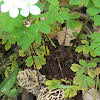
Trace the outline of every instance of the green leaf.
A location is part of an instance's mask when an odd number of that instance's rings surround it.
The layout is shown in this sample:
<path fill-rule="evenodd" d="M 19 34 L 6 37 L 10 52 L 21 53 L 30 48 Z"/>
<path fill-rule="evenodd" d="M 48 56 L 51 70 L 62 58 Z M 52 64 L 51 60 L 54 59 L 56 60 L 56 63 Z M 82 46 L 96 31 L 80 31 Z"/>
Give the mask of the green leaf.
<path fill-rule="evenodd" d="M 91 1 L 89 0 L 85 0 L 84 2 L 84 6 L 87 7 L 89 7 L 91 3 Z"/>
<path fill-rule="evenodd" d="M 80 59 L 79 62 L 82 66 L 86 67 L 87 66 L 87 62 L 84 60 Z"/>
<path fill-rule="evenodd" d="M 96 57 L 96 55 L 95 50 L 91 49 L 90 50 L 90 55 L 94 57 Z"/>
<path fill-rule="evenodd" d="M 100 0 L 93 0 L 95 6 L 100 8 Z"/>
<path fill-rule="evenodd" d="M 57 89 L 59 86 L 61 82 L 61 81 L 54 79 L 52 80 L 50 80 L 46 81 L 46 85 L 48 85 L 48 88 L 51 89 Z"/>
<path fill-rule="evenodd" d="M 45 84 L 48 85 L 52 85 L 53 84 L 52 80 L 48 80 L 48 82 L 47 80 Z"/>
<path fill-rule="evenodd" d="M 73 32 L 73 36 L 76 38 L 78 34 L 78 32 Z"/>
<path fill-rule="evenodd" d="M 56 14 L 52 13 L 54 14 L 48 13 L 46 22 L 49 24 L 54 24 L 56 21 Z"/>
<path fill-rule="evenodd" d="M 96 57 L 98 58 L 94 58 L 89 61 L 91 62 L 99 63 L 100 62 L 100 58 Z"/>
<path fill-rule="evenodd" d="M 76 72 L 76 75 L 82 75 L 85 71 L 86 70 L 82 67 L 79 71 Z"/>
<path fill-rule="evenodd" d="M 100 67 L 96 67 L 95 74 L 99 76 L 100 72 Z"/>
<path fill-rule="evenodd" d="M 95 80 L 93 78 L 89 77 L 87 77 L 87 83 L 90 88 L 93 88 L 95 85 Z"/>
<path fill-rule="evenodd" d="M 51 80 L 46 81 L 46 85 L 51 85 L 58 84 L 62 83 L 58 80 L 55 79 Z"/>
<path fill-rule="evenodd" d="M 73 82 L 74 84 L 79 85 L 80 88 L 84 91 L 85 89 L 85 91 L 89 88 L 91 88 L 95 86 L 95 80 L 94 82 L 93 78 L 83 75 L 77 75 L 79 76 L 75 76 Z"/>
<path fill-rule="evenodd" d="M 96 40 L 100 41 L 100 33 L 99 32 L 96 32 L 92 33 L 89 37 L 94 41 L 98 41 Z"/>
<path fill-rule="evenodd" d="M 66 83 L 70 83 L 70 81 L 63 79 L 61 79 L 61 81 Z"/>
<path fill-rule="evenodd" d="M 11 45 L 9 41 L 7 41 L 7 43 L 5 45 L 5 50 L 8 51 L 11 47 Z"/>
<path fill-rule="evenodd" d="M 71 69 L 72 71 L 76 72 L 80 70 L 81 68 L 81 66 L 77 64 L 72 64 Z"/>
<path fill-rule="evenodd" d="M 90 0 L 84 0 L 86 1 L 82 0 L 70 0 L 70 4 L 72 5 L 76 5 L 83 6 L 83 5 L 87 6 L 89 1 Z"/>
<path fill-rule="evenodd" d="M 79 86 L 72 85 L 71 87 L 66 89 L 65 92 L 65 98 L 71 98 L 75 96 L 76 94 L 77 96 L 77 91 L 80 89 Z"/>
<path fill-rule="evenodd" d="M 30 56 L 25 60 L 27 61 L 25 61 L 27 66 L 30 67 L 32 66 L 33 62 L 32 56 Z"/>
<path fill-rule="evenodd" d="M 78 19 L 80 17 L 80 13 L 76 12 L 73 12 L 73 13 L 69 15 L 70 19 Z"/>
<path fill-rule="evenodd" d="M 55 4 L 59 4 L 58 0 L 47 0 L 50 4 L 54 5 Z"/>
<path fill-rule="evenodd" d="M 40 44 L 41 44 L 42 38 L 41 34 L 37 33 L 35 34 L 34 35 L 34 39 L 37 45 Z"/>
<path fill-rule="evenodd" d="M 98 26 L 100 25 L 100 15 L 96 15 L 93 17 L 94 23 L 97 27 Z"/>
<path fill-rule="evenodd" d="M 86 40 L 81 40 L 82 45 L 83 44 L 87 44 L 85 45 L 89 46 L 89 42 Z"/>
<path fill-rule="evenodd" d="M 70 4 L 73 5 L 80 5 L 82 2 L 82 0 L 70 0 Z"/>
<path fill-rule="evenodd" d="M 98 46 L 95 50 L 96 55 L 99 56 L 100 56 L 100 47 Z"/>
<path fill-rule="evenodd" d="M 97 50 L 95 49 L 99 50 L 100 48 L 99 49 L 100 44 L 100 40 L 95 39 L 97 40 L 92 41 L 90 47 L 92 49 L 94 49 Z"/>
<path fill-rule="evenodd" d="M 64 12 L 59 12 L 56 16 L 56 20 L 62 24 L 64 21 L 65 20 L 69 18 L 68 13 Z"/>
<path fill-rule="evenodd" d="M 11 72 L 11 70 L 10 66 L 7 66 L 4 73 L 6 78 L 9 76 L 9 72 Z"/>
<path fill-rule="evenodd" d="M 34 32 L 35 28 L 33 27 L 34 28 L 30 27 L 32 28 L 28 27 L 30 28 L 24 29 L 24 28 L 16 30 L 16 34 L 13 34 L 16 36 L 18 45 L 22 47 L 23 50 L 27 50 L 32 42 L 34 41 L 34 38 L 37 33 L 35 30 Z"/>
<path fill-rule="evenodd" d="M 18 68 L 16 66 L 15 69 L 13 71 L 10 75 L 10 76 L 5 79 L 0 85 L 0 90 L 2 93 L 6 93 L 6 91 L 8 91 L 12 88 L 16 81 L 18 72 Z"/>
<path fill-rule="evenodd" d="M 18 18 L 11 18 L 8 13 L 2 13 L 2 15 L 0 15 L 0 32 L 5 31 L 11 33 L 17 28 L 21 26 L 22 26 L 23 17 L 21 16 L 16 17 Z"/>
<path fill-rule="evenodd" d="M 2 40 L 2 42 L 0 43 L 4 44 L 8 41 L 7 40 L 2 38 L 2 35 L 0 35 L 0 36 Z"/>
<path fill-rule="evenodd" d="M 94 68 L 98 65 L 94 62 L 90 62 L 87 64 L 88 68 Z"/>
<path fill-rule="evenodd" d="M 82 25 L 81 24 L 79 21 L 75 20 L 68 19 L 66 22 L 67 22 L 67 27 L 73 30 L 79 28 L 81 28 Z"/>
<path fill-rule="evenodd" d="M 41 47 L 36 49 L 35 51 L 38 56 L 42 56 L 46 55 L 46 51 L 48 56 L 49 54 L 49 50 L 47 46 L 46 45 L 46 49 L 45 46 L 41 46 Z"/>
<path fill-rule="evenodd" d="M 43 10 L 43 4 L 39 2 L 36 4 L 41 10 L 42 13 Z"/>
<path fill-rule="evenodd" d="M 40 21 L 38 24 L 39 29 L 42 33 L 47 34 L 51 33 L 50 32 L 50 28 L 51 29 L 49 25 L 45 23 L 47 22 L 44 21 Z"/>
<path fill-rule="evenodd" d="M 25 55 L 23 50 L 19 50 L 18 53 L 19 51 L 19 56 L 24 57 Z"/>
<path fill-rule="evenodd" d="M 52 4 L 54 5 L 50 5 L 49 8 L 49 13 L 54 14 L 56 14 L 57 13 L 59 9 L 59 5 L 57 4 Z M 55 8 L 55 9 L 54 10 L 54 8 Z"/>
<path fill-rule="evenodd" d="M 54 86 L 48 86 L 48 89 L 53 89 L 51 90 L 57 89 L 58 86 L 56 85 L 52 85 Z"/>
<path fill-rule="evenodd" d="M 96 15 L 96 14 L 100 13 L 100 8 L 97 8 L 93 6 L 88 8 L 86 9 L 88 10 L 86 10 L 89 15 L 92 16 Z"/>
<path fill-rule="evenodd" d="M 85 46 L 79 46 L 74 50 L 79 53 L 82 52 L 82 51 L 84 47 Z"/>
<path fill-rule="evenodd" d="M 16 53 L 12 53 L 14 54 L 10 55 L 9 59 L 10 57 L 10 61 L 15 61 L 17 58 L 17 54 Z"/>
<path fill-rule="evenodd" d="M 87 47 L 84 47 L 83 50 L 83 54 L 89 54 L 90 49 L 88 45 Z"/>
<path fill-rule="evenodd" d="M 46 58 L 45 60 L 44 56 L 34 56 L 34 58 L 36 66 L 37 69 L 41 69 L 43 64 L 44 66 L 46 63 Z"/>
<path fill-rule="evenodd" d="M 89 69 L 88 71 L 88 75 L 92 78 L 94 78 L 96 75 L 93 69 Z"/>
<path fill-rule="evenodd" d="M 5 94 L 10 97 L 14 97 L 13 98 L 17 96 L 17 92 L 18 93 L 16 88 L 11 89 L 10 91 L 6 91 Z"/>

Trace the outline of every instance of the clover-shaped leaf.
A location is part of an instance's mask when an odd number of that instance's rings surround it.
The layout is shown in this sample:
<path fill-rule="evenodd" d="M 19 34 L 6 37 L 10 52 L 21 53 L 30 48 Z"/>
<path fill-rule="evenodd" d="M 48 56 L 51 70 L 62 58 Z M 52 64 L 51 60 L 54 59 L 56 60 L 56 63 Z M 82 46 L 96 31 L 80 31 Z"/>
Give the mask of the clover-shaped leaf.
<path fill-rule="evenodd" d="M 46 81 L 46 85 L 48 85 L 48 88 L 51 89 L 57 89 L 59 86 L 61 82 L 61 81 L 54 79 L 52 80 L 50 80 Z"/>
<path fill-rule="evenodd" d="M 76 72 L 80 70 L 81 68 L 81 66 L 77 64 L 72 64 L 71 69 L 72 71 Z"/>

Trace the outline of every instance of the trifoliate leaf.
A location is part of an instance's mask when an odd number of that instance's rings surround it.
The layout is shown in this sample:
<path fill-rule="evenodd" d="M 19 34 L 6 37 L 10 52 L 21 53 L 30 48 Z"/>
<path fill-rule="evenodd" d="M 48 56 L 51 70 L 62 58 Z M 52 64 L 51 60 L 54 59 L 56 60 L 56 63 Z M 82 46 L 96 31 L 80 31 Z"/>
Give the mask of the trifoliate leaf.
<path fill-rule="evenodd" d="M 77 92 L 80 88 L 78 86 L 72 85 L 71 87 L 66 89 L 65 92 L 65 98 L 70 98 L 75 96 L 76 94 L 77 96 Z"/>
<path fill-rule="evenodd" d="M 46 63 L 46 58 L 45 60 L 44 56 L 34 56 L 34 58 L 36 66 L 37 69 L 41 69 L 43 64 L 44 66 Z"/>
<path fill-rule="evenodd" d="M 95 80 L 93 80 L 93 78 L 83 75 L 77 75 L 79 76 L 75 76 L 73 82 L 74 84 L 78 85 L 81 89 L 85 91 L 90 87 L 91 88 L 95 86 Z"/>

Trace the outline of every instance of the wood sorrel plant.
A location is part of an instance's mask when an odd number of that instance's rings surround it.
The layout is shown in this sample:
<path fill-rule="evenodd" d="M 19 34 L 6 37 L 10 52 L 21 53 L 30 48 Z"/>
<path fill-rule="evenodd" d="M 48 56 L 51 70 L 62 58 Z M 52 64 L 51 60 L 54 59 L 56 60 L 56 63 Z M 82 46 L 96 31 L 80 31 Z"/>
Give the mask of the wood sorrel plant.
<path fill-rule="evenodd" d="M 36 3 L 37 7 L 39 7 L 41 12 L 41 14 L 37 13 L 38 14 L 33 14 L 31 7 L 30 9 L 27 8 L 30 13 L 29 17 L 27 13 L 22 13 L 12 16 L 11 9 L 11 8 L 8 9 L 9 13 L 6 11 L 0 12 L 0 39 L 2 39 L 2 44 L 5 44 L 5 49 L 8 50 L 11 48 L 11 45 L 17 43 L 17 45 L 22 49 L 18 49 L 17 54 L 19 51 L 19 55 L 23 57 L 26 56 L 27 58 L 25 62 L 26 62 L 27 67 L 29 67 L 33 66 L 35 70 L 39 70 L 43 67 L 41 66 L 46 64 L 46 62 L 45 55 L 49 55 L 49 51 L 46 45 L 44 38 L 44 36 L 49 37 L 49 33 L 50 35 L 55 26 L 59 28 L 61 24 L 66 23 L 66 27 L 72 30 L 79 28 L 81 28 L 80 32 L 76 34 L 76 38 L 70 50 L 72 50 L 75 46 L 78 41 L 80 41 L 80 37 L 82 37 L 84 31 L 87 25 L 88 21 L 92 20 L 93 21 L 95 26 L 99 26 L 100 24 L 100 14 L 99 16 L 100 10 L 100 0 L 69 0 L 66 5 L 60 5 L 61 0 L 43 0 L 45 1 Z M 63 80 L 65 83 L 69 82 L 64 79 L 62 80 L 57 80 L 55 79 L 47 81 L 46 84 L 49 85 L 49 89 L 65 88 L 65 97 L 72 97 L 76 95 L 78 90 L 87 90 L 88 88 L 97 87 L 98 80 L 100 72 L 100 68 L 98 67 L 99 61 L 96 59 L 99 59 L 100 53 L 100 46 L 99 48 L 100 42 L 100 33 L 98 32 L 93 32 L 92 34 L 88 35 L 85 39 L 81 40 L 82 45 L 77 46 L 75 50 L 77 53 L 83 52 L 84 56 L 86 54 L 91 56 L 92 60 L 79 60 L 79 64 L 72 64 L 71 69 L 72 71 L 77 73 L 73 79 L 73 84 L 71 85 L 65 85 L 61 84 Z M 16 77 L 17 75 L 15 71 L 16 67 L 15 66 L 14 72 L 13 70 L 10 77 L 8 74 L 8 76 L 0 86 L 0 96 L 5 95 L 9 97 L 13 97 L 17 95 L 18 92 L 17 85 L 15 87 L 14 83 L 16 83 Z M 80 7 L 86 7 L 86 18 L 82 25 L 78 19 L 80 18 L 81 14 L 78 12 L 76 12 L 78 8 L 82 8 Z M 25 12 L 23 11 L 22 11 L 23 7 L 17 7 L 17 9 L 21 12 Z M 5 3 L 3 0 L 0 3 L 0 4 Z M 30 3 L 32 6 L 31 1 L 33 0 L 30 0 Z M 24 17 L 20 15 L 24 15 L 26 17 Z M 12 17 L 17 17 L 15 18 L 10 18 Z M 53 45 L 54 45 L 51 40 L 50 40 Z M 64 2 L 67 0 L 63 1 Z M 13 76 L 11 75 L 14 74 Z M 57 84 L 59 85 L 54 85 Z"/>

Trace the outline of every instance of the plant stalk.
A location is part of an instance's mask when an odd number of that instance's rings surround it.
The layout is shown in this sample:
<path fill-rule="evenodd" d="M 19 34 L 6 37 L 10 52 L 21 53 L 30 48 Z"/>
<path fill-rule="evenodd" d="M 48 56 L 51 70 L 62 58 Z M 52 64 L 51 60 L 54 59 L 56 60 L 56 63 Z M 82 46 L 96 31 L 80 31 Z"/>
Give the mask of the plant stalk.
<path fill-rule="evenodd" d="M 90 18 L 90 16 L 88 16 L 84 24 L 83 24 L 81 29 L 79 33 L 76 38 L 75 42 L 73 44 L 70 49 L 72 52 L 72 50 L 76 44 L 77 42 L 77 40 L 78 42 L 80 37 L 83 33 L 84 29 L 85 29 Z"/>
<path fill-rule="evenodd" d="M 37 70 L 36 65 L 34 58 L 35 54 L 36 56 L 35 51 L 33 45 L 33 44 L 32 42 L 30 49 L 31 55 L 34 63 L 33 64 L 34 69 L 37 71 L 37 76 L 38 83 L 40 90 L 41 88 L 41 84 L 40 83 L 38 70 Z"/>

